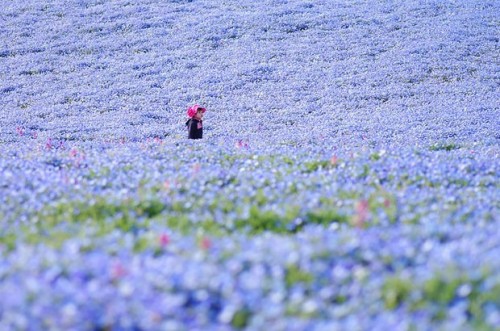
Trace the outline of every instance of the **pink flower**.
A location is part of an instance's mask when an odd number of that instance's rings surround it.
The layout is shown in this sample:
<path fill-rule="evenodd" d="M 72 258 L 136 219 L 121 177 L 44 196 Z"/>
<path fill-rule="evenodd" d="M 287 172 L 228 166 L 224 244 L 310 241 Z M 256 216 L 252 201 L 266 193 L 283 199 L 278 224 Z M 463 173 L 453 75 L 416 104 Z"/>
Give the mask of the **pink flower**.
<path fill-rule="evenodd" d="M 160 244 L 163 248 L 164 247 L 168 245 L 170 241 L 170 239 L 168 235 L 164 233 L 163 235 L 162 233 L 159 239 Z"/>
<path fill-rule="evenodd" d="M 24 132 L 25 134 L 24 128 L 20 127 L 18 127 L 17 126 L 16 131 L 19 136 L 24 136 Z"/>
<path fill-rule="evenodd" d="M 244 148 L 248 148 L 249 147 L 248 143 L 242 140 L 238 140 L 235 145 L 238 149 Z"/>
<path fill-rule="evenodd" d="M 389 208 L 391 206 L 391 202 L 390 199 L 386 198 L 384 200 L 384 206 L 385 208 Z"/>
<path fill-rule="evenodd" d="M 193 174 L 195 174 L 199 173 L 201 169 L 201 165 L 199 163 L 195 163 L 193 166 Z"/>
<path fill-rule="evenodd" d="M 367 219 L 368 221 L 369 209 L 369 204 L 367 200 L 359 200 L 355 207 L 355 213 L 356 213 L 353 219 L 353 221 L 354 225 L 361 228 L 365 226 Z"/>
<path fill-rule="evenodd" d="M 169 180 L 165 180 L 163 184 L 164 189 L 168 191 L 169 189 L 170 191 L 171 185 L 171 184 Z"/>
<path fill-rule="evenodd" d="M 78 152 L 76 148 L 72 148 L 70 151 L 70 153 L 69 153 L 71 157 L 76 157 L 78 154 Z"/>
<path fill-rule="evenodd" d="M 118 279 L 124 277 L 127 273 L 126 269 L 124 267 L 121 263 L 117 262 L 112 266 L 111 273 L 111 277 L 114 279 Z"/>
<path fill-rule="evenodd" d="M 200 245 L 202 249 L 206 250 L 210 249 L 210 248 L 212 245 L 211 240 L 205 237 L 201 239 Z"/>
<path fill-rule="evenodd" d="M 168 180 L 168 179 L 163 182 L 163 187 L 165 191 L 169 191 L 177 188 L 180 187 L 180 182 L 176 180 Z"/>

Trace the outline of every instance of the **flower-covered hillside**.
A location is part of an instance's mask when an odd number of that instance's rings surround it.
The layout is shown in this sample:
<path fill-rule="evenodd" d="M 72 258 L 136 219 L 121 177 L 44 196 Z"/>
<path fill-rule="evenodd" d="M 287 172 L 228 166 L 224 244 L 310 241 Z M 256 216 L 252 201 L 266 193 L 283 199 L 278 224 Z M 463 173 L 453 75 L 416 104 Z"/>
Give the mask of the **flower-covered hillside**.
<path fill-rule="evenodd" d="M 211 136 L 250 137 L 273 142 L 290 141 L 297 143 L 310 138 L 338 144 L 355 144 L 363 135 L 377 143 L 430 144 L 437 140 L 496 141 L 498 128 L 498 87 L 496 74 L 498 65 L 498 3 L 494 1 L 383 1 L 376 4 L 365 1 L 349 4 L 339 1 L 246 1 L 244 5 L 236 1 L 104 1 L 40 2 L 32 1 L 11 1 L 2 9 L 0 88 L 3 130 L 1 140 L 10 142 L 15 139 L 15 126 L 24 126 L 49 136 L 82 140 L 101 140 L 108 138 L 174 137 L 181 131 L 179 118 L 190 102 L 202 102 L 212 111 Z M 242 122 L 243 131 L 224 124 L 235 119 Z"/>

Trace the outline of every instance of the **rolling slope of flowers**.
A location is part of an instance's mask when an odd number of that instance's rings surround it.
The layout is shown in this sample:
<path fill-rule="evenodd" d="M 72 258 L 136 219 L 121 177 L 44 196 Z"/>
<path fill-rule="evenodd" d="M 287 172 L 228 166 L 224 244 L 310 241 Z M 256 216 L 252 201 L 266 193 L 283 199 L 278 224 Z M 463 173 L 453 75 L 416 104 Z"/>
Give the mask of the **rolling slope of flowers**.
<path fill-rule="evenodd" d="M 44 2 L 14 0 L 3 6 L 0 15 L 0 296 L 0 330 L 494 330 L 500 323 L 500 204 L 498 34 L 500 4 L 496 1 L 284 1 L 147 0 L 143 1 L 55 0 Z M 207 106 L 204 140 L 188 141 L 184 125 L 186 108 L 194 102 Z"/>

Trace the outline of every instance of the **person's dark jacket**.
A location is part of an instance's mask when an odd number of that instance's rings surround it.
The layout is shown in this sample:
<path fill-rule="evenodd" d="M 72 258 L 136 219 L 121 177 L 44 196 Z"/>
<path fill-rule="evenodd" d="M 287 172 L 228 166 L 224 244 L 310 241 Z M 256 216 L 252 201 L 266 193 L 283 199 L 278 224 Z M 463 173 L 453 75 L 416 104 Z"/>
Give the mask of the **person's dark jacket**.
<path fill-rule="evenodd" d="M 198 120 L 194 118 L 190 118 L 186 123 L 186 124 L 188 131 L 188 139 L 202 139 L 203 133 L 203 128 L 202 121 Z"/>

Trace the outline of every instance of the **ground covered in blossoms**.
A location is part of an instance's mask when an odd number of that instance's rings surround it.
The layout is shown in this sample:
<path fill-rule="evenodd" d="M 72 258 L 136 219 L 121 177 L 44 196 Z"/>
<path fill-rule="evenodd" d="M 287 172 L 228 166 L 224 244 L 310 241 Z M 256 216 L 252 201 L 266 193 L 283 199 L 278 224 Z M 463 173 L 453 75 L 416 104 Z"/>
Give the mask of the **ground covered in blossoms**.
<path fill-rule="evenodd" d="M 13 0 L 2 6 L 0 21 L 0 330 L 494 330 L 500 323 L 500 126 L 498 66 L 500 7 L 498 1 L 355 1 L 297 0 L 231 1 L 197 0 L 144 1 L 54 0 L 45 2 Z M 206 106 L 203 141 L 186 140 L 185 111 L 194 102 Z"/>

